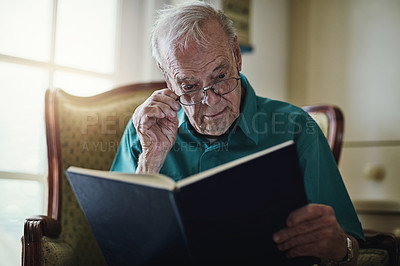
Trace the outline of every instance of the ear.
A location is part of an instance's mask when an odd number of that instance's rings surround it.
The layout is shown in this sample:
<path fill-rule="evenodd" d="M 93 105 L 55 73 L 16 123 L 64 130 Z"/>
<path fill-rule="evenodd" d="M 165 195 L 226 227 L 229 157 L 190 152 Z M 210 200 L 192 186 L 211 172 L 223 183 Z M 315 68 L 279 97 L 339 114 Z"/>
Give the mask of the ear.
<path fill-rule="evenodd" d="M 157 66 L 159 70 L 163 73 L 164 72 L 163 67 L 162 67 L 160 62 L 157 62 Z"/>
<path fill-rule="evenodd" d="M 167 77 L 168 77 L 165 70 L 162 66 L 160 62 L 157 62 L 157 66 L 161 73 L 163 74 L 165 80 Z"/>
<path fill-rule="evenodd" d="M 168 88 L 172 91 L 173 91 L 172 88 L 169 77 L 167 73 L 163 67 L 161 65 L 159 61 L 157 64 L 157 65 L 162 74 L 163 74 L 164 80 L 166 83 Z"/>
<path fill-rule="evenodd" d="M 160 62 L 157 62 L 157 66 L 160 71 L 162 74 L 166 83 L 168 84 L 169 82 L 168 75 L 163 67 L 162 67 Z"/>
<path fill-rule="evenodd" d="M 240 72 L 242 69 L 242 60 L 240 47 L 239 45 L 237 36 L 235 36 L 234 41 L 234 47 L 233 51 L 236 58 L 239 70 Z"/>

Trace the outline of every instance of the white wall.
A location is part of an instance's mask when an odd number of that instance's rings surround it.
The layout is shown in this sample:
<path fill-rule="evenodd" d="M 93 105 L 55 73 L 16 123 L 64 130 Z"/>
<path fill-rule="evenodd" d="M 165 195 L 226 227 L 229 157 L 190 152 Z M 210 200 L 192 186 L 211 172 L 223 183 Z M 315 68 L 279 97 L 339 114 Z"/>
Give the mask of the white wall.
<path fill-rule="evenodd" d="M 287 76 L 287 58 L 288 20 L 289 2 L 285 0 L 275 1 L 277 0 L 252 0 L 251 38 L 253 43 L 254 52 L 243 54 L 243 66 L 242 73 L 246 75 L 258 95 L 275 99 L 286 100 Z"/>
<path fill-rule="evenodd" d="M 354 1 L 350 7 L 349 22 L 349 29 L 348 54 L 349 59 L 347 92 L 344 96 L 350 104 L 346 106 L 349 120 L 357 123 L 358 125 L 350 128 L 347 136 L 348 140 L 368 141 L 373 140 L 400 140 L 400 107 L 399 103 L 400 97 L 400 1 L 396 0 L 376 1 Z"/>
<path fill-rule="evenodd" d="M 150 34 L 154 16 L 157 9 L 161 7 L 166 1 L 160 0 L 122 0 L 121 21 L 121 26 L 119 60 L 117 70 L 117 77 L 115 81 L 116 87 L 133 83 L 153 81 L 157 81 L 162 80 L 162 76 L 158 70 L 151 55 L 150 42 Z"/>
<path fill-rule="evenodd" d="M 375 1 L 371 0 L 357 0 L 335 1 L 306 0 L 304 1 L 292 1 L 291 20 L 291 32 L 289 84 L 288 89 L 289 100 L 300 105 L 320 103 L 329 103 L 337 105 L 344 111 L 345 121 L 345 141 L 341 161 L 339 166 L 353 200 L 367 200 L 400 201 L 400 181 L 398 173 L 400 172 L 400 52 L 400 1 L 396 0 Z M 375 173 L 385 173 L 385 178 L 380 181 L 369 178 Z"/>
<path fill-rule="evenodd" d="M 305 14 L 308 24 L 296 30 L 305 32 L 307 44 L 305 48 L 297 52 L 308 54 L 304 64 L 306 80 L 303 84 L 293 84 L 289 90 L 298 90 L 303 93 L 304 98 L 299 101 L 299 97 L 292 99 L 300 104 L 310 104 L 318 102 L 328 102 L 336 104 L 343 108 L 347 118 L 346 141 L 396 140 L 400 139 L 400 116 L 394 116 L 400 109 L 397 103 L 400 98 L 400 52 L 400 1 L 396 0 L 375 1 L 365 0 L 355 0 L 351 1 L 309 1 L 309 13 Z M 291 44 L 297 48 L 296 43 Z"/>
<path fill-rule="evenodd" d="M 346 93 L 342 96 L 345 101 L 343 106 L 347 115 L 347 131 L 346 138 L 348 142 L 344 149 L 342 171 L 346 176 L 346 180 L 353 194 L 354 198 L 358 200 L 375 199 L 391 202 L 391 201 L 400 202 L 400 107 L 399 103 L 400 93 L 400 1 L 396 0 L 376 1 L 353 1 L 349 8 L 348 49 L 347 53 L 348 59 L 348 73 Z M 371 167 L 385 172 L 385 178 L 381 181 L 367 178 L 371 172 Z"/>

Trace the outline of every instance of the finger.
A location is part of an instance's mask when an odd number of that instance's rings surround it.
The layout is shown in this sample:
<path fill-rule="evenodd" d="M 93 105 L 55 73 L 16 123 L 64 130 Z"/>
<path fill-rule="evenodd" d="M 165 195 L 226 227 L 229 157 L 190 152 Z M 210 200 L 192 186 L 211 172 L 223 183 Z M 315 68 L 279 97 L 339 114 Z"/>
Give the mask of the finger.
<path fill-rule="evenodd" d="M 279 244 L 277 246 L 280 251 L 284 251 L 292 249 L 298 247 L 315 243 L 317 243 L 321 240 L 320 239 L 317 234 L 302 234 L 304 235 L 299 235 L 295 237 L 291 238 L 287 241 Z"/>
<path fill-rule="evenodd" d="M 180 108 L 180 106 L 177 100 L 179 98 L 178 97 L 172 90 L 168 89 L 164 89 L 162 90 L 154 91 L 150 98 L 153 101 L 167 104 L 172 109 L 177 112 Z"/>
<path fill-rule="evenodd" d="M 327 205 L 317 204 L 308 204 L 294 211 L 288 216 L 287 221 L 287 226 L 290 227 L 303 223 L 307 221 L 311 221 L 316 219 L 319 217 L 327 215 L 334 215 L 334 213 L 333 208 Z"/>
<path fill-rule="evenodd" d="M 177 117 L 177 111 L 176 111 L 169 105 L 163 102 L 152 102 L 150 105 L 146 106 L 143 110 L 145 115 L 149 114 L 151 117 L 151 115 L 154 111 L 154 113 L 160 115 L 160 111 L 161 112 L 165 115 L 157 118 L 161 119 L 162 118 L 173 118 Z"/>
<path fill-rule="evenodd" d="M 177 118 L 175 118 L 175 120 L 168 119 L 168 120 L 163 119 L 165 120 L 160 121 L 161 126 L 161 130 L 164 135 L 172 142 L 172 139 L 175 139 L 176 137 L 179 122 Z"/>
<path fill-rule="evenodd" d="M 286 251 L 286 256 L 290 258 L 301 256 L 312 256 L 322 258 L 331 258 L 336 260 L 340 260 L 345 256 L 347 249 L 344 241 L 337 243 L 333 243 L 328 239 L 323 238 L 315 242 L 306 243 L 301 245 L 294 246 Z M 342 251 L 337 251 L 339 247 Z"/>
<path fill-rule="evenodd" d="M 141 106 L 140 111 L 144 114 L 151 114 L 154 112 L 155 114 L 159 114 L 159 111 L 153 111 L 152 108 L 157 109 L 157 108 L 161 110 L 165 115 L 165 117 L 169 116 L 167 117 L 173 118 L 177 116 L 177 112 L 179 111 L 180 107 L 179 103 L 177 101 L 170 97 L 162 94 L 156 94 L 147 99 L 145 103 Z M 159 118 L 165 118 L 163 117 L 156 117 Z"/>
<path fill-rule="evenodd" d="M 169 105 L 160 102 L 158 103 L 151 102 L 143 105 L 138 108 L 134 113 L 132 117 L 133 117 L 133 122 L 135 127 L 137 127 L 141 125 L 144 125 L 149 124 L 149 126 L 153 125 L 155 123 L 154 119 L 172 118 L 176 118 L 177 116 L 177 112 L 171 109 Z"/>
<path fill-rule="evenodd" d="M 153 93 L 154 95 L 159 94 L 167 96 L 173 98 L 175 101 L 178 97 L 173 91 L 168 88 L 164 88 L 164 89 L 154 91 Z"/>
<path fill-rule="evenodd" d="M 149 106 L 144 106 L 143 109 L 138 112 L 133 113 L 133 122 L 135 127 L 143 127 L 147 128 L 152 126 L 156 121 L 156 119 L 162 119 L 166 117 L 166 115 L 160 108 L 156 108 Z"/>
<path fill-rule="evenodd" d="M 304 224 L 295 228 L 287 228 L 283 230 L 288 237 L 284 241 L 284 237 L 281 238 L 281 242 L 277 242 L 279 250 L 286 250 L 292 248 L 296 246 L 307 244 L 315 242 L 324 241 L 327 239 L 335 239 L 338 234 L 338 226 L 337 221 L 330 218 L 326 218 L 318 220 L 314 223 L 310 223 Z M 306 228 L 309 226 L 311 228 Z"/>
<path fill-rule="evenodd" d="M 146 116 L 150 118 L 154 117 L 160 119 L 168 116 L 171 117 L 175 117 L 177 114 L 177 112 L 180 108 L 180 106 L 176 100 L 177 96 L 169 89 L 164 89 L 153 92 L 151 96 L 142 104 L 135 110 L 133 116 L 136 120 L 136 125 L 141 118 Z"/>
<path fill-rule="evenodd" d="M 338 248 L 341 248 L 345 246 L 345 234 L 338 224 L 335 218 L 333 218 L 330 216 L 326 216 L 318 222 L 324 226 L 311 232 L 294 236 L 283 242 L 278 243 L 278 249 L 282 251 L 288 251 L 293 249 L 297 252 L 302 250 L 298 248 L 312 244 L 315 245 L 313 249 L 307 251 L 315 252 L 311 254 L 304 254 L 302 255 L 325 256 L 335 256 L 339 258 L 343 254 L 340 250 L 341 255 L 337 256 Z M 298 255 L 301 253 L 293 253 Z M 315 253 L 316 250 L 319 253 Z"/>
<path fill-rule="evenodd" d="M 167 134 L 173 134 L 173 137 L 176 136 L 176 131 L 178 127 L 179 123 L 178 117 L 177 117 L 175 112 L 170 110 L 165 111 L 158 106 L 154 107 L 148 107 L 150 106 L 144 108 L 143 114 L 139 114 L 135 115 L 133 122 L 135 127 L 139 133 L 144 133 L 148 130 L 152 128 L 153 126 L 158 125 L 160 130 Z"/>
<path fill-rule="evenodd" d="M 307 256 L 322 257 L 320 252 L 321 248 L 321 244 L 319 243 L 310 243 L 300 246 L 295 246 L 297 247 L 291 249 L 286 252 L 286 256 L 290 258 L 298 257 L 303 256 Z"/>
<path fill-rule="evenodd" d="M 134 126 L 138 133 L 143 134 L 144 134 L 155 125 L 157 124 L 157 120 L 159 120 L 159 119 L 153 116 L 145 115 L 141 115 L 143 116 L 133 116 L 132 122 Z M 161 112 L 160 117 L 164 116 L 166 115 Z"/>
<path fill-rule="evenodd" d="M 325 219 L 321 218 L 320 218 L 315 219 L 315 220 L 307 222 L 291 227 L 284 228 L 277 232 L 273 235 L 273 238 L 276 243 L 282 243 L 289 240 L 290 239 L 297 236 L 306 234 L 311 233 L 320 229 L 326 226 Z"/>

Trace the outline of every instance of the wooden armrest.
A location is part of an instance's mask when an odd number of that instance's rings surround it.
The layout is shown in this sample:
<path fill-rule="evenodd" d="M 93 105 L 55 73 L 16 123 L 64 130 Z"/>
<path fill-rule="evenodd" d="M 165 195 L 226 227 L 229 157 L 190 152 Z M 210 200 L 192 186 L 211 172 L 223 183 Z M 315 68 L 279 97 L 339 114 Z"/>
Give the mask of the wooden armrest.
<path fill-rule="evenodd" d="M 364 230 L 364 233 L 366 240 L 364 243 L 360 243 L 360 248 L 368 249 L 369 248 L 380 249 L 384 249 L 388 251 L 389 255 L 389 265 L 400 265 L 400 242 L 399 238 L 394 235 L 394 234 L 375 231 L 373 230 Z"/>
<path fill-rule="evenodd" d="M 24 231 L 24 235 L 22 241 L 22 261 L 23 265 L 41 265 L 41 240 L 43 236 L 53 237 L 54 238 L 58 237 L 61 231 L 61 223 L 58 221 L 48 216 L 36 216 L 25 220 Z"/>
<path fill-rule="evenodd" d="M 24 227 L 24 234 L 25 240 L 29 242 L 40 241 L 41 237 L 43 236 L 56 237 L 60 234 L 61 230 L 61 226 L 60 222 L 48 216 L 37 216 L 30 218 L 26 219 Z"/>

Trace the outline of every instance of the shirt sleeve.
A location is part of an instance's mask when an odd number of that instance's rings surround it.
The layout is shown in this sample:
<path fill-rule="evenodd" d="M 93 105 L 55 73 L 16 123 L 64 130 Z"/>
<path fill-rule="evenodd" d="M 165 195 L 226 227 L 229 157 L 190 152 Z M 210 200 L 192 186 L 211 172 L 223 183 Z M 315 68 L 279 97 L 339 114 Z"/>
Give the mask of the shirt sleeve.
<path fill-rule="evenodd" d="M 113 171 L 127 173 L 135 173 L 137 167 L 138 157 L 140 153 L 140 143 L 137 136 L 135 128 L 134 128 L 131 119 L 128 123 L 123 135 L 112 165 L 110 171 Z"/>
<path fill-rule="evenodd" d="M 316 123 L 310 132 L 309 124 L 299 138 L 300 145 L 298 145 L 299 160 L 303 173 L 306 192 L 310 203 L 315 203 L 329 205 L 334 209 L 337 220 L 345 232 L 352 235 L 360 240 L 364 240 L 364 236 L 362 228 L 353 205 L 346 188 L 329 145 L 325 137 Z M 310 123 L 309 118 L 306 123 Z"/>

